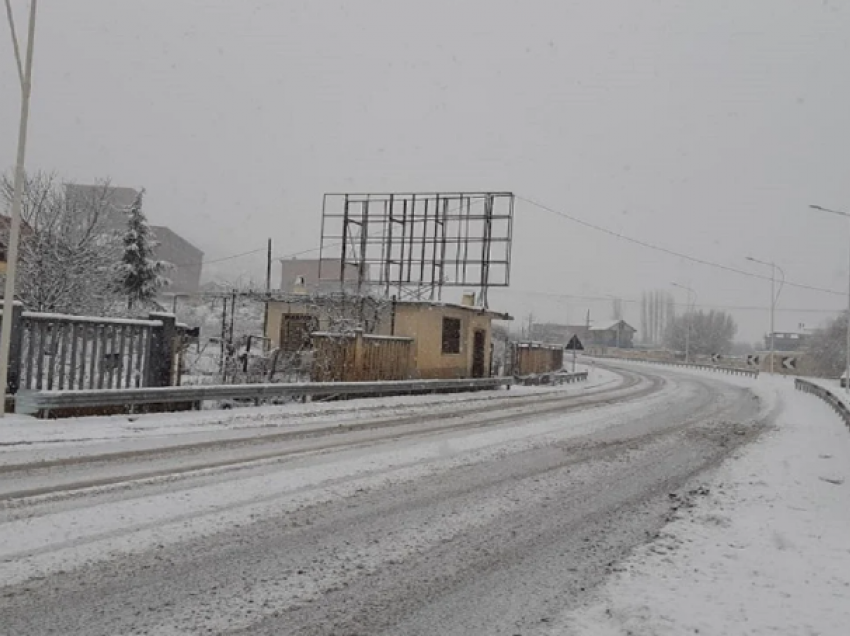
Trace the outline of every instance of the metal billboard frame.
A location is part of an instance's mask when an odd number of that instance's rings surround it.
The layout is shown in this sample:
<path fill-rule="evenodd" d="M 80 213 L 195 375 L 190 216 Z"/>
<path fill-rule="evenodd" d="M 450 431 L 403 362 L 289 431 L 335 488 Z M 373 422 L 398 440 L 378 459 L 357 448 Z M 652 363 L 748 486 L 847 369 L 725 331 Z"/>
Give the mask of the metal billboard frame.
<path fill-rule="evenodd" d="M 443 287 L 462 287 L 476 289 L 481 306 L 487 307 L 487 292 L 490 287 L 509 286 L 513 224 L 514 193 L 500 192 L 366 193 L 326 193 L 323 198 L 319 270 L 319 279 L 340 281 L 341 286 L 356 281 L 358 294 L 363 294 L 367 286 L 388 297 L 441 300 Z"/>

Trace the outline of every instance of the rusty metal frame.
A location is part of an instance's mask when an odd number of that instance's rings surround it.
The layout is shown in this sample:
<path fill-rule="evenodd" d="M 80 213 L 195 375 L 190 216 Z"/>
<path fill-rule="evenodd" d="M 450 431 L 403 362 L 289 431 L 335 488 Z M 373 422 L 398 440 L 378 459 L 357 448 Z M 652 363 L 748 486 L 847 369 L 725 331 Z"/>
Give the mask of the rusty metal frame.
<path fill-rule="evenodd" d="M 328 280 L 338 279 L 343 287 L 346 282 L 346 271 L 356 267 L 357 294 L 375 290 L 385 297 L 411 298 L 441 300 L 443 287 L 475 288 L 482 306 L 487 307 L 487 292 L 490 287 L 509 286 L 513 224 L 514 196 L 511 192 L 472 192 L 436 193 L 327 193 L 323 198 L 319 270 L 319 277 Z"/>

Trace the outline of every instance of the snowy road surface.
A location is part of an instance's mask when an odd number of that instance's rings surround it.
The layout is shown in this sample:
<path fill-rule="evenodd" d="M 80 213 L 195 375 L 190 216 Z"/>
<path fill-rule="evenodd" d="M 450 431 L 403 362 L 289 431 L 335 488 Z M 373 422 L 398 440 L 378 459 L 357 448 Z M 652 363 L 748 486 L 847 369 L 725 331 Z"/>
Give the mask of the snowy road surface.
<path fill-rule="evenodd" d="M 623 560 L 653 538 L 693 494 L 694 479 L 761 434 L 774 414 L 771 402 L 756 398 L 744 381 L 625 365 L 616 377 L 599 369 L 595 386 L 389 402 L 343 403 L 295 416 L 272 411 L 253 424 L 180 426 L 146 424 L 157 433 L 121 436 L 37 433 L 22 446 L 7 436 L 0 458 L 0 631 L 5 634 L 447 634 L 551 634 L 559 623 L 571 634 L 570 612 L 597 600 L 600 588 Z"/>

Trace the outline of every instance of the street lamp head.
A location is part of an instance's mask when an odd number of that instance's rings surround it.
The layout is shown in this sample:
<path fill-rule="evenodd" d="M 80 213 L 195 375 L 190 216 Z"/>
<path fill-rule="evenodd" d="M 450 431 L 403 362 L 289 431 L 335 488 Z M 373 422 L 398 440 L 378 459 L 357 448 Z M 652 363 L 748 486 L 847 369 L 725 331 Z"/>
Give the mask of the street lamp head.
<path fill-rule="evenodd" d="M 767 261 L 756 258 L 750 256 L 746 256 L 745 260 L 753 262 L 759 264 L 772 267 L 776 266 L 773 261 Z"/>

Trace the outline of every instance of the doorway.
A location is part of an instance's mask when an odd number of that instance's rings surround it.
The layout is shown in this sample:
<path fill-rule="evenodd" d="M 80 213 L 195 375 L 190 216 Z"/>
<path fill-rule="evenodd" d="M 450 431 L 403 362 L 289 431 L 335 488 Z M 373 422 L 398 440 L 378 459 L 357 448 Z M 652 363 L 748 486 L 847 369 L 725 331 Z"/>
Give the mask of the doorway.
<path fill-rule="evenodd" d="M 472 373 L 472 378 L 480 378 L 485 377 L 485 364 L 486 360 L 485 351 L 485 347 L 486 335 L 484 330 L 474 330 L 473 344 Z"/>

